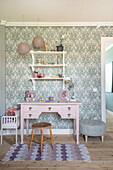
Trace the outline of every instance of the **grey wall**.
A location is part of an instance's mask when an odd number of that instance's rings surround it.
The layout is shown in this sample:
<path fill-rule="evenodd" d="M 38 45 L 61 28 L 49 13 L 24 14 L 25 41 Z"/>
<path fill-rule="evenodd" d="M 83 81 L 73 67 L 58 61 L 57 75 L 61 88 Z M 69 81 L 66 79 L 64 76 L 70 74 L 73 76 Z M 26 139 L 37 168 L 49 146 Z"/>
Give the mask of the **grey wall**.
<path fill-rule="evenodd" d="M 107 109 L 113 112 L 113 93 L 106 93 L 106 109 Z"/>
<path fill-rule="evenodd" d="M 65 63 L 67 64 L 66 71 L 66 77 L 72 77 L 75 84 L 75 98 L 83 103 L 80 107 L 80 119 L 101 119 L 101 37 L 113 37 L 113 27 L 99 27 L 101 28 L 93 27 L 80 27 L 74 26 L 66 27 L 62 26 L 52 27 L 48 26 L 42 27 L 32 27 L 28 26 L 22 27 L 16 26 L 7 26 L 6 29 L 5 39 L 6 45 L 6 76 L 6 110 L 24 99 L 26 90 L 30 90 L 29 91 L 34 93 L 37 100 L 41 96 L 46 100 L 49 96 L 53 96 L 56 101 L 59 97 L 59 93 L 62 86 L 62 81 L 44 81 L 36 82 L 36 87 L 35 92 L 33 89 L 31 81 L 29 81 L 29 77 L 33 77 L 32 72 L 29 66 L 32 62 L 30 54 L 23 56 L 20 55 L 17 50 L 18 44 L 22 42 L 27 42 L 30 46 L 31 50 L 33 49 L 32 42 L 33 38 L 37 35 L 42 36 L 44 40 L 49 41 L 49 45 L 48 50 L 55 49 L 56 51 L 56 45 L 59 45 L 60 41 L 61 35 L 66 34 L 66 37 L 63 41 L 64 50 L 68 52 L 65 57 Z M 38 120 L 39 121 L 47 121 L 51 123 L 53 128 L 60 129 L 69 129 L 73 128 L 72 120 L 64 120 L 60 118 L 57 114 L 42 114 Z M 51 70 L 47 72 L 43 69 L 38 72 L 42 73 L 45 71 L 45 74 L 57 75 L 57 70 Z M 48 56 L 44 56 L 47 62 L 53 62 L 53 59 L 55 59 L 55 56 Z M 33 123 L 37 122 L 37 120 L 30 120 L 29 127 L 31 128 Z M 97 88 L 97 93 L 93 92 L 93 88 Z"/>
<path fill-rule="evenodd" d="M 5 112 L 5 102 L 6 104 L 5 97 L 5 26 L 0 25 L 0 115 L 4 114 Z"/>

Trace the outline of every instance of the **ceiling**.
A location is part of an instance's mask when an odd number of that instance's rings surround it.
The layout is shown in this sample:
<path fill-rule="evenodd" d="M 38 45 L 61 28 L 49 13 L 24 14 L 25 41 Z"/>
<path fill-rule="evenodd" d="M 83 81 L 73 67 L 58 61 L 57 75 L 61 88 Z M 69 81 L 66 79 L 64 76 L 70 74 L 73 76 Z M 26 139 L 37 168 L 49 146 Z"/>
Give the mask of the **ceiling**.
<path fill-rule="evenodd" d="M 0 20 L 5 20 L 8 22 L 113 22 L 113 0 L 0 0 Z"/>

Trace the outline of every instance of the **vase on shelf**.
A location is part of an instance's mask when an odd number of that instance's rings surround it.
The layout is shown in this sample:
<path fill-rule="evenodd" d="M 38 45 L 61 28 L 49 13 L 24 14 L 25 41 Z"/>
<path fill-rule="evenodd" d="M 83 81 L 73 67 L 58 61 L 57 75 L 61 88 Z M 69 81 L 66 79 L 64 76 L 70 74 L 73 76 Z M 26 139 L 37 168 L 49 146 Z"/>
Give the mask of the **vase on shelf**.
<path fill-rule="evenodd" d="M 63 51 L 63 45 L 62 44 L 58 46 L 55 47 L 57 47 L 57 51 Z"/>

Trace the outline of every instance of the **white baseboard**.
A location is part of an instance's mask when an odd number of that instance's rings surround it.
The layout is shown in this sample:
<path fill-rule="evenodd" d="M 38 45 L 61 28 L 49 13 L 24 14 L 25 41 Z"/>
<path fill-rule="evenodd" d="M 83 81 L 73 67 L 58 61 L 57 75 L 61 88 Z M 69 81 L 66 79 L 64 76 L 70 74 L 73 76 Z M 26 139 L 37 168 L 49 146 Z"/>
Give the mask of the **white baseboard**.
<path fill-rule="evenodd" d="M 52 129 L 52 134 L 73 134 L 73 129 Z M 7 129 L 3 130 L 3 135 L 8 135 L 15 134 L 16 136 L 16 131 L 14 129 L 8 130 L 10 129 Z M 49 129 L 45 129 L 44 132 L 44 134 L 50 134 Z M 35 134 L 40 133 L 39 130 L 35 130 L 34 133 Z M 32 129 L 29 129 L 29 134 L 31 134 L 32 133 Z M 18 134 L 22 134 L 19 132 L 22 130 L 18 129 Z M 26 129 L 24 129 L 24 134 L 26 134 Z M 0 131 L 0 136 L 1 134 L 1 129 Z"/>
<path fill-rule="evenodd" d="M 106 109 L 106 112 L 111 115 L 113 116 L 113 112 L 109 110 Z"/>

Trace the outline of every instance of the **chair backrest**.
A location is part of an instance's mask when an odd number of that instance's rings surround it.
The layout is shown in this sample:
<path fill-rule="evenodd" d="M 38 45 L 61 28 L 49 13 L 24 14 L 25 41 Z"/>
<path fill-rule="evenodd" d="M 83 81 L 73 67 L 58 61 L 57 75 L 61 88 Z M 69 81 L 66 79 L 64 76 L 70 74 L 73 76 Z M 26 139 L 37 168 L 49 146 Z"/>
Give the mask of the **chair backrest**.
<path fill-rule="evenodd" d="M 18 127 L 18 120 L 17 116 L 1 116 L 1 128 L 14 128 Z"/>

